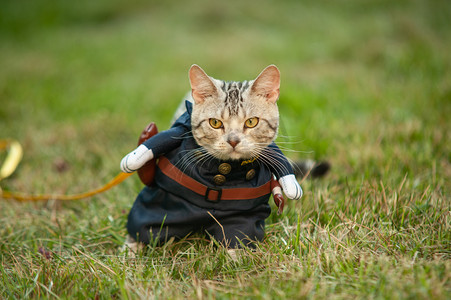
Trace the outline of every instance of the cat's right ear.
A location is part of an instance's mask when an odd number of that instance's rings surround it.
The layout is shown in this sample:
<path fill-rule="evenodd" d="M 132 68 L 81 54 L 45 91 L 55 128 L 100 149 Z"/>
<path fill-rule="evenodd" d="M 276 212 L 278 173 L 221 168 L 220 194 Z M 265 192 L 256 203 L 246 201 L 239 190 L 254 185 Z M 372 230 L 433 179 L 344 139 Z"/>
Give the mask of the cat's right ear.
<path fill-rule="evenodd" d="M 189 76 L 192 92 L 192 96 L 196 104 L 200 104 L 204 102 L 206 98 L 211 97 L 217 94 L 217 89 L 216 87 L 208 75 L 199 66 L 194 64 L 191 67 L 189 71 Z"/>
<path fill-rule="evenodd" d="M 278 100 L 279 95 L 280 83 L 280 72 L 275 65 L 271 65 L 266 67 L 255 80 L 251 88 L 251 92 L 256 95 L 263 97 L 269 102 L 274 103 Z"/>

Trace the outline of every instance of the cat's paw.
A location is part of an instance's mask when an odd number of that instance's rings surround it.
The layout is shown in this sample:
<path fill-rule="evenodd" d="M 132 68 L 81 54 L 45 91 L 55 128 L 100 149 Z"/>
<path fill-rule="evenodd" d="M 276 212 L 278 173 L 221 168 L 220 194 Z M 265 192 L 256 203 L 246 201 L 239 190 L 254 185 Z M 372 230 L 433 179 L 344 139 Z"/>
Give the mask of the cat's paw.
<path fill-rule="evenodd" d="M 242 257 L 244 254 L 244 250 L 242 249 L 227 249 L 227 254 L 228 254 L 232 261 L 237 262 L 242 259 Z"/>
<path fill-rule="evenodd" d="M 134 258 L 138 252 L 143 250 L 144 248 L 144 244 L 141 243 L 136 241 L 136 240 L 129 235 L 128 235 L 123 246 L 120 249 L 120 253 L 124 255 L 128 255 L 130 258 Z"/>
<path fill-rule="evenodd" d="M 127 173 L 131 173 L 137 170 L 142 167 L 145 163 L 152 159 L 153 159 L 154 155 L 151 149 L 148 149 L 145 145 L 141 145 L 138 147 L 133 151 L 128 154 L 121 160 L 120 167 L 123 172 Z"/>
<path fill-rule="evenodd" d="M 292 174 L 281 177 L 279 180 L 279 182 L 286 196 L 290 199 L 294 199 L 296 200 L 301 198 L 303 194 L 302 188 L 300 186 L 296 179 L 295 175 Z"/>

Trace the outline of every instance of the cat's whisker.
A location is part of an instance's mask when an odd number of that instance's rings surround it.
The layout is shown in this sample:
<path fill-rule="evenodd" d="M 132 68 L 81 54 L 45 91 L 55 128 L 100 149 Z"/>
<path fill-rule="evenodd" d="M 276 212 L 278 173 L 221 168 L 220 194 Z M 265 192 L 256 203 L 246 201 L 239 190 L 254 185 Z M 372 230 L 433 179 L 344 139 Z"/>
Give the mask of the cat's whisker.
<path fill-rule="evenodd" d="M 280 134 L 278 134 L 278 137 L 286 139 L 295 139 L 299 137 L 300 136 L 292 136 Z"/>
<path fill-rule="evenodd" d="M 298 173 L 302 170 L 295 161 L 288 157 L 285 157 L 285 158 L 291 166 L 295 172 L 293 173 Z"/>
<path fill-rule="evenodd" d="M 280 172 L 280 174 L 286 173 L 285 174 L 289 173 L 289 171 L 286 166 L 282 163 L 281 163 L 279 158 L 284 157 L 283 154 L 277 152 L 268 148 L 266 148 L 262 150 L 261 155 L 259 159 L 268 163 L 269 165 L 267 166 L 272 166 L 275 170 Z M 291 161 L 290 164 L 292 163 Z"/>
<path fill-rule="evenodd" d="M 186 154 L 177 162 L 176 162 L 175 166 L 183 172 L 187 171 L 186 170 L 186 168 L 194 158 L 193 154 L 194 153 L 190 152 Z"/>
<path fill-rule="evenodd" d="M 315 152 L 313 151 L 308 151 L 296 150 L 289 148 L 278 145 L 279 149 L 285 152 L 296 153 L 307 154 L 311 154 Z"/>
<path fill-rule="evenodd" d="M 197 156 L 196 164 L 199 165 L 199 163 L 202 167 L 204 164 L 204 163 L 212 159 L 213 158 L 212 154 L 205 150 L 202 154 L 198 155 Z"/>
<path fill-rule="evenodd" d="M 207 153 L 206 150 L 202 148 L 197 148 L 199 149 L 190 150 L 186 150 L 187 153 L 183 155 L 181 159 L 176 163 L 176 165 L 182 172 L 186 172 L 187 168 L 191 165 L 197 165 L 200 158 L 205 155 L 208 155 L 208 151 Z"/>
<path fill-rule="evenodd" d="M 277 145 L 282 144 L 300 144 L 305 142 L 304 140 L 292 141 L 293 142 L 287 141 L 278 141 L 277 139 L 276 143 L 277 141 Z"/>
<path fill-rule="evenodd" d="M 271 168 L 269 169 L 273 169 L 277 172 L 279 172 L 279 176 L 281 174 L 288 173 L 288 169 L 282 164 L 272 157 L 265 156 L 261 156 L 260 159 L 261 160 L 267 163 L 267 166 Z"/>
<path fill-rule="evenodd" d="M 186 132 L 181 135 L 176 137 L 172 137 L 172 138 L 177 139 L 187 139 L 192 138 L 192 131 L 188 131 Z"/>
<path fill-rule="evenodd" d="M 282 165 L 277 163 L 274 159 L 264 158 L 260 159 L 267 167 L 268 168 L 272 169 L 276 176 L 281 178 L 282 174 L 287 174 L 287 172 L 288 172 L 286 167 Z"/>

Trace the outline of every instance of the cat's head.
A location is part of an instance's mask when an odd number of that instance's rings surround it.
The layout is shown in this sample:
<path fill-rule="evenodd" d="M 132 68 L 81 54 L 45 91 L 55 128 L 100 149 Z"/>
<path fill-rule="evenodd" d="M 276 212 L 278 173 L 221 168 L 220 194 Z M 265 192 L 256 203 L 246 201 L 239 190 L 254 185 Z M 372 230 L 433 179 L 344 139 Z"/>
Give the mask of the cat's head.
<path fill-rule="evenodd" d="M 192 128 L 192 133 L 197 143 L 206 149 L 208 153 L 219 159 L 226 160 L 232 159 L 236 160 L 257 157 L 262 150 L 276 138 L 279 124 L 279 115 L 276 102 L 279 96 L 280 78 L 280 73 L 276 65 L 271 65 L 264 69 L 255 80 L 240 82 L 226 82 L 209 77 L 199 66 L 193 65 L 189 71 L 189 76 L 194 104 L 191 116 Z"/>

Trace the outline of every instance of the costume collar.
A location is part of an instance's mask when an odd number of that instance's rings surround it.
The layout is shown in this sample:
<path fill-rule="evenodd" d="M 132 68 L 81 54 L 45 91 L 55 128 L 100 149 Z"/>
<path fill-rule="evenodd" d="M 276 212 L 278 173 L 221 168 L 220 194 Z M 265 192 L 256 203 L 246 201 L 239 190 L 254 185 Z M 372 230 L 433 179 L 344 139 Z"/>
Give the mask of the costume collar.
<path fill-rule="evenodd" d="M 191 116 L 193 107 L 193 103 L 187 100 L 185 100 L 185 102 L 186 110 L 189 115 L 190 116 Z"/>

